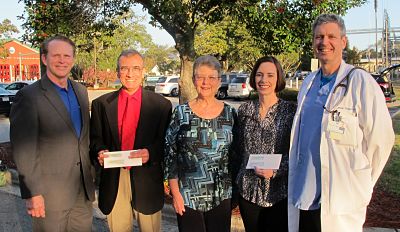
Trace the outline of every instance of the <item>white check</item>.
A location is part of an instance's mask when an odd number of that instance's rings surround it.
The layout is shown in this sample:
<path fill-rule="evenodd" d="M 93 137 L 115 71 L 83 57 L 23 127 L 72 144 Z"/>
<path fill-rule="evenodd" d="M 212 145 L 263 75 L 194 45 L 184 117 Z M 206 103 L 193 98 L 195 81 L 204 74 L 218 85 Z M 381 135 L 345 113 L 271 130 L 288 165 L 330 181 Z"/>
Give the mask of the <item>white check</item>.
<path fill-rule="evenodd" d="M 129 166 L 142 166 L 142 158 L 129 158 L 130 153 L 136 150 L 128 150 L 126 151 L 122 151 L 104 152 L 104 155 L 108 155 L 108 157 L 104 159 L 104 168 L 126 167 Z"/>
<path fill-rule="evenodd" d="M 265 169 L 271 169 L 278 170 L 281 162 L 282 154 L 250 154 L 246 168 L 247 169 L 255 169 L 255 167 Z"/>

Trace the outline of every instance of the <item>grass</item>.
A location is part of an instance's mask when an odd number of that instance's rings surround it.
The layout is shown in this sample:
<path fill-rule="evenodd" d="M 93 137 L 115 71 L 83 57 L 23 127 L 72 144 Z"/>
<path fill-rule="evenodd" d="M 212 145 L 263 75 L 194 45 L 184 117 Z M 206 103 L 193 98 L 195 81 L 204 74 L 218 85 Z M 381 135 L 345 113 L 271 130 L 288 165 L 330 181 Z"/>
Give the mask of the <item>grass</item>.
<path fill-rule="evenodd" d="M 385 190 L 396 195 L 396 196 L 400 196 L 400 114 L 397 114 L 393 119 L 393 126 L 395 133 L 395 144 L 392 151 L 390 158 L 385 167 L 382 175 L 379 180 L 378 185 L 382 186 Z"/>
<path fill-rule="evenodd" d="M 385 190 L 396 195 L 396 196 L 400 196 L 400 114 L 397 114 L 393 119 L 393 126 L 395 133 L 395 143 L 390 157 L 377 184 L 382 186 Z M 396 95 L 396 101 L 400 101 L 400 83 L 394 81 L 393 85 Z M 396 107 L 399 108 L 399 106 Z"/>

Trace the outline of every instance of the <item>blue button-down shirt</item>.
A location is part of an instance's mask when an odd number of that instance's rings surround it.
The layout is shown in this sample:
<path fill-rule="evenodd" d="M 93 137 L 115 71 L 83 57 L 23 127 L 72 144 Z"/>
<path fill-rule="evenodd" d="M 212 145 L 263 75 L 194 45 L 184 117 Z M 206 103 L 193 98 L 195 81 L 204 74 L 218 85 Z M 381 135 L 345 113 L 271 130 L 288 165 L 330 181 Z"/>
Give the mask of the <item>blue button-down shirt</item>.
<path fill-rule="evenodd" d="M 305 98 L 300 115 L 300 122 L 299 139 L 297 144 L 298 148 L 296 174 L 294 178 L 294 188 L 293 201 L 296 207 L 303 210 L 314 210 L 320 208 L 321 184 L 321 170 L 320 153 L 321 131 L 321 122 L 324 110 L 323 107 L 327 100 L 328 95 L 334 84 L 337 74 L 336 73 L 323 78 L 320 71 L 315 78 L 310 89 Z"/>
<path fill-rule="evenodd" d="M 57 85 L 53 83 L 66 108 L 70 115 L 70 117 L 76 132 L 78 139 L 80 136 L 82 125 L 82 117 L 79 103 L 76 95 L 73 88 L 70 80 L 68 80 L 68 88 L 62 88 Z"/>

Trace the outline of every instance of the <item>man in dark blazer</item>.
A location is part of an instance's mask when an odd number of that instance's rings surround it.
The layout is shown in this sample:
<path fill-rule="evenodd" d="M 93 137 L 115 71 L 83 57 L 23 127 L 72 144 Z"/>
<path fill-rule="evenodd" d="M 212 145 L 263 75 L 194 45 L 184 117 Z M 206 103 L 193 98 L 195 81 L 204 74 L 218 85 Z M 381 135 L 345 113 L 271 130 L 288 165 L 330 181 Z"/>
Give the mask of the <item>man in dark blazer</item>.
<path fill-rule="evenodd" d="M 111 231 L 133 231 L 133 218 L 137 220 L 141 232 L 158 232 L 161 228 L 161 211 L 164 201 L 162 161 L 163 162 L 165 133 L 171 116 L 171 102 L 159 95 L 143 89 L 141 85 L 144 77 L 143 72 L 144 65 L 142 55 L 135 50 L 127 50 L 122 52 L 117 61 L 117 71 L 123 87 L 117 91 L 106 94 L 92 101 L 91 134 L 91 143 L 90 147 L 92 158 L 96 160 L 103 166 L 104 158 L 108 156 L 102 153 L 109 151 L 136 150 L 130 154 L 130 158 L 142 158 L 142 166 L 101 169 L 99 193 L 99 207 L 103 213 L 107 215 L 108 224 Z"/>
<path fill-rule="evenodd" d="M 42 44 L 42 60 L 46 67 L 46 73 L 41 79 L 19 91 L 12 106 L 10 117 L 10 138 L 13 150 L 13 154 L 19 174 L 21 197 L 26 200 L 27 213 L 33 217 L 33 231 L 91 231 L 92 223 L 92 202 L 94 198 L 94 188 L 93 167 L 90 162 L 89 149 L 89 104 L 87 90 L 80 84 L 68 79 L 75 57 L 75 44 L 65 36 L 56 36 L 48 39 Z"/>

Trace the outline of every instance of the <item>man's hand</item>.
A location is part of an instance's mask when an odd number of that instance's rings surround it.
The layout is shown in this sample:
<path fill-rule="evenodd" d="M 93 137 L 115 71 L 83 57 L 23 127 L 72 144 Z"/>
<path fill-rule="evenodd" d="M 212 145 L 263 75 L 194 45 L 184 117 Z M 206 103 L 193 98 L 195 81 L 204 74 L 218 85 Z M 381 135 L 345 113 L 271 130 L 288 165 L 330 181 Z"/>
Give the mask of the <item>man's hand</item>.
<path fill-rule="evenodd" d="M 274 173 L 272 169 L 263 169 L 255 167 L 255 174 L 261 177 L 263 177 L 267 179 L 273 177 Z"/>
<path fill-rule="evenodd" d="M 26 203 L 27 213 L 33 217 L 45 217 L 45 208 L 44 199 L 42 195 L 38 195 L 31 198 L 27 199 L 26 198 Z"/>
<path fill-rule="evenodd" d="M 98 161 L 101 166 L 105 165 L 104 164 L 104 158 L 106 158 L 109 156 L 104 154 L 106 152 L 108 152 L 108 150 L 102 150 L 98 152 Z"/>
<path fill-rule="evenodd" d="M 149 153 L 147 149 L 146 148 L 144 149 L 139 149 L 133 152 L 131 152 L 129 158 L 142 158 L 142 163 L 144 164 L 148 162 L 149 158 Z"/>

